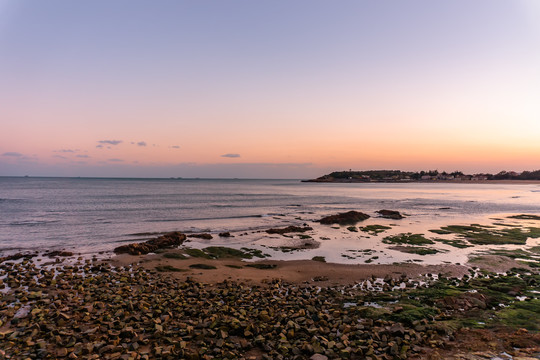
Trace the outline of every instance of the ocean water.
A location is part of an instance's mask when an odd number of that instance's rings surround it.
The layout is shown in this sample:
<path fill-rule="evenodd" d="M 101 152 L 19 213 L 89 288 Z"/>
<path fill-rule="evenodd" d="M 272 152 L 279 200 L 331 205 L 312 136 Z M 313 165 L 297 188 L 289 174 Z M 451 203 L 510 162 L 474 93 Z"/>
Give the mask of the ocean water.
<path fill-rule="evenodd" d="M 326 215 L 341 211 L 356 210 L 371 213 L 383 208 L 402 211 L 417 223 L 428 225 L 433 221 L 461 222 L 499 214 L 540 213 L 540 184 L 503 184 L 407 183 L 330 184 L 302 183 L 296 180 L 110 179 L 88 178 L 26 178 L 0 177 L 0 255 L 21 251 L 60 249 L 70 249 L 85 254 L 111 250 L 121 243 L 144 240 L 157 234 L 170 231 L 197 232 L 247 231 L 265 229 L 272 226 L 308 223 Z"/>

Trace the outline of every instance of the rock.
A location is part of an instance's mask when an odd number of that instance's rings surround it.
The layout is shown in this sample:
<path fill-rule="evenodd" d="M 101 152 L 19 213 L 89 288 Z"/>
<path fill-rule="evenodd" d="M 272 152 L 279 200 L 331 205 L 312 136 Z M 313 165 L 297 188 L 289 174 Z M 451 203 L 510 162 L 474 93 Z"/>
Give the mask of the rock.
<path fill-rule="evenodd" d="M 234 237 L 229 233 L 231 232 L 221 232 L 220 234 L 219 232 L 219 237 Z"/>
<path fill-rule="evenodd" d="M 53 251 L 43 254 L 49 257 L 58 257 L 56 256 L 66 257 L 73 256 L 73 253 L 68 251 Z"/>
<path fill-rule="evenodd" d="M 186 239 L 186 235 L 179 232 L 171 232 L 158 237 L 147 241 L 142 243 L 135 243 L 118 247 L 114 249 L 114 252 L 118 254 L 123 253 L 127 253 L 133 255 L 142 255 L 154 252 L 159 249 L 174 247 L 181 245 Z"/>
<path fill-rule="evenodd" d="M 370 216 L 361 212 L 355 211 L 351 211 L 343 213 L 339 213 L 335 215 L 326 216 L 318 221 L 322 224 L 336 224 L 345 225 L 349 224 L 351 225 L 355 224 L 360 221 L 367 220 Z"/>
<path fill-rule="evenodd" d="M 206 240 L 211 240 L 213 238 L 211 234 L 206 233 L 203 233 L 199 234 L 189 234 L 188 237 L 193 238 L 198 238 Z"/>
<path fill-rule="evenodd" d="M 281 228 L 273 228 L 266 230 L 266 233 L 271 234 L 282 234 L 294 232 L 304 232 L 308 231 L 313 230 L 313 228 L 308 226 L 301 227 L 295 226 L 287 226 L 289 227 Z"/>
<path fill-rule="evenodd" d="M 38 256 L 37 254 L 28 254 L 16 253 L 16 254 L 3 257 L 0 257 L 0 263 L 7 261 L 19 260 L 19 259 L 23 258 L 27 260 Z"/>
<path fill-rule="evenodd" d="M 401 215 L 399 211 L 389 210 L 383 210 L 385 209 L 377 211 L 376 212 L 381 215 L 379 216 L 381 217 L 389 219 L 392 219 L 397 220 L 405 218 L 403 217 L 405 216 Z"/>
<path fill-rule="evenodd" d="M 328 357 L 324 355 L 320 354 L 315 354 L 310 357 L 310 360 L 328 360 Z"/>

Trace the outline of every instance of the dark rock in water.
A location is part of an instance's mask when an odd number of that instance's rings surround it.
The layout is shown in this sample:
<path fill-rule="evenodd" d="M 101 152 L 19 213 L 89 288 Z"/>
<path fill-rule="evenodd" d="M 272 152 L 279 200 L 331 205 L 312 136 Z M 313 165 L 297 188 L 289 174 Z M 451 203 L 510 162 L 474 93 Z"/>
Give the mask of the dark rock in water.
<path fill-rule="evenodd" d="M 211 234 L 206 233 L 203 233 L 199 234 L 189 234 L 188 237 L 193 238 L 198 238 L 206 240 L 211 240 L 213 238 Z"/>
<path fill-rule="evenodd" d="M 147 241 L 142 243 L 135 243 L 118 247 L 114 249 L 114 252 L 118 254 L 121 253 L 127 253 L 133 255 L 140 255 L 147 254 L 151 252 L 155 252 L 156 250 L 165 248 L 174 247 L 181 245 L 186 239 L 186 235 L 179 232 L 171 232 L 158 237 Z"/>
<path fill-rule="evenodd" d="M 284 228 L 272 228 L 265 231 L 269 234 L 282 234 L 294 232 L 304 232 L 308 231 L 313 230 L 312 227 L 306 226 L 302 227 L 294 226 L 288 226 Z"/>
<path fill-rule="evenodd" d="M 43 254 L 49 257 L 55 257 L 60 256 L 64 257 L 73 256 L 73 253 L 68 251 L 53 251 Z"/>
<path fill-rule="evenodd" d="M 27 260 L 38 256 L 37 254 L 27 254 L 17 253 L 15 254 L 3 257 L 0 257 L 0 263 L 7 261 L 19 260 L 19 259 L 23 258 Z"/>
<path fill-rule="evenodd" d="M 231 232 L 223 232 L 218 234 L 220 235 L 218 236 L 223 237 L 234 237 L 229 233 Z"/>
<path fill-rule="evenodd" d="M 384 210 L 380 210 L 376 212 L 382 216 L 380 217 L 391 219 L 397 220 L 405 218 L 403 217 L 405 216 L 401 215 L 399 211 L 390 210 L 386 210 L 382 209 Z"/>
<path fill-rule="evenodd" d="M 336 224 L 344 225 L 351 224 L 351 225 L 364 220 L 368 219 L 370 216 L 361 212 L 355 211 L 348 211 L 350 212 L 340 213 L 335 215 L 331 215 L 323 218 L 318 221 L 322 224 Z"/>

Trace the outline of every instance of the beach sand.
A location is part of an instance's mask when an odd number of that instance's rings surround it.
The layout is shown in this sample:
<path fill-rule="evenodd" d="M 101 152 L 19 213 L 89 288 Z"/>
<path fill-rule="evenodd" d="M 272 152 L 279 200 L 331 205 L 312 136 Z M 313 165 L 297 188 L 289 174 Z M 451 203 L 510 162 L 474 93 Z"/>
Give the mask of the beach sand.
<path fill-rule="evenodd" d="M 192 258 L 181 260 L 164 258 L 161 254 L 154 254 L 142 256 L 124 255 L 115 256 L 109 263 L 114 266 L 138 265 L 153 271 L 156 267 L 171 266 L 182 271 L 172 271 L 167 273 L 177 279 L 184 280 L 189 277 L 196 281 L 210 284 L 228 280 L 245 283 L 258 284 L 274 279 L 280 279 L 292 284 L 315 283 L 321 286 L 344 285 L 350 285 L 374 278 L 384 278 L 388 276 L 396 279 L 405 274 L 409 278 L 417 278 L 422 275 L 443 273 L 447 276 L 460 277 L 468 273 L 469 266 L 448 264 L 434 265 L 424 265 L 407 263 L 392 265 L 381 265 L 361 264 L 357 265 L 326 263 L 310 260 L 300 260 L 284 261 L 266 260 L 255 262 L 246 262 L 236 259 L 214 259 Z M 189 268 L 194 264 L 203 264 L 217 267 L 215 269 L 206 269 L 202 270 Z M 276 267 L 271 269 L 259 269 L 247 266 L 251 264 L 262 264 Z"/>

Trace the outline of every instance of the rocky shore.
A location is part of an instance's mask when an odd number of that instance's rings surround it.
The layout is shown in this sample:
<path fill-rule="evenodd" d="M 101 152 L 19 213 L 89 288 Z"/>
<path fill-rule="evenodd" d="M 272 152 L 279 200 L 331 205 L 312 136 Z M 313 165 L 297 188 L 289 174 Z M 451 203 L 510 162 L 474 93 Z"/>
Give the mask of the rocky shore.
<path fill-rule="evenodd" d="M 271 270 L 244 268 L 245 276 L 254 271 L 269 273 L 273 278 L 255 283 L 236 281 L 201 282 L 170 268 L 160 272 L 137 265 L 115 266 L 101 262 L 81 259 L 68 264 L 61 261 L 38 266 L 32 259 L 6 261 L 0 265 L 0 358 L 19 359 L 78 359 L 332 359 L 339 358 L 362 359 L 438 359 L 535 358 L 540 352 L 539 323 L 540 301 L 535 294 L 540 283 L 540 274 L 517 268 L 503 276 L 471 269 L 462 278 L 429 273 L 413 278 L 396 272 L 381 279 L 373 277 L 347 285 L 321 286 L 320 278 L 298 283 L 280 278 L 279 268 Z M 137 256 L 138 261 L 144 261 L 145 257 Z"/>
<path fill-rule="evenodd" d="M 392 235 L 380 235 L 399 225 L 369 224 L 357 227 L 355 223 L 369 221 L 370 215 L 355 211 L 326 216 L 308 225 L 292 225 L 241 233 L 219 232 L 220 238 L 261 237 L 265 244 L 273 242 L 277 246 L 230 247 L 211 244 L 212 234 L 167 233 L 145 241 L 116 247 L 116 257 L 105 259 L 85 259 L 65 250 L 13 254 L 0 258 L 0 359 L 313 359 L 479 359 L 540 359 L 540 246 L 527 245 L 527 240 L 540 238 L 539 216 L 528 214 L 507 216 L 490 225 L 449 225 L 429 230 L 441 238 L 420 234 L 396 232 Z M 477 252 L 464 263 L 438 263 L 429 265 L 411 261 L 374 264 L 378 257 L 373 249 L 358 249 L 346 256 L 371 256 L 362 264 L 340 264 L 327 262 L 324 256 L 314 256 L 310 259 L 280 261 L 265 253 L 271 249 L 286 253 L 317 251 L 321 243 L 340 240 L 347 235 L 364 244 L 364 233 L 393 249 L 430 254 L 441 243 L 460 250 L 479 245 L 491 245 L 492 249 Z M 377 219 L 401 220 L 405 217 L 395 210 L 379 210 Z M 201 239 L 204 243 L 193 243 L 190 238 Z M 317 230 L 335 238 L 321 236 Z"/>

